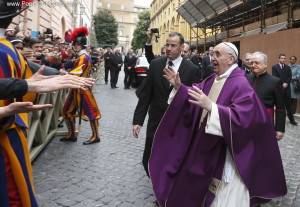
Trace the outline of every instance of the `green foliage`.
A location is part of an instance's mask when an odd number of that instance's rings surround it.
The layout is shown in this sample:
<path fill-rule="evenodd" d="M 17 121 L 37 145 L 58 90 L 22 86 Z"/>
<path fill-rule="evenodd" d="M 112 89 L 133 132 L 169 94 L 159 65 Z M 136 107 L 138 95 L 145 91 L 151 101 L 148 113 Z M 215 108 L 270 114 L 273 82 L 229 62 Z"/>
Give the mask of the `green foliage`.
<path fill-rule="evenodd" d="M 118 43 L 118 24 L 115 18 L 112 14 L 110 10 L 104 9 L 105 10 L 100 10 L 93 16 L 94 20 L 94 26 L 96 35 L 97 43 L 103 46 L 114 45 L 112 44 L 117 45 Z"/>
<path fill-rule="evenodd" d="M 132 42 L 131 41 L 132 48 L 136 50 L 137 49 L 143 48 L 146 42 L 147 37 L 146 32 L 147 30 L 150 26 L 150 11 L 148 10 L 146 10 L 141 13 L 138 15 L 139 21 L 135 30 L 134 31 Z"/>

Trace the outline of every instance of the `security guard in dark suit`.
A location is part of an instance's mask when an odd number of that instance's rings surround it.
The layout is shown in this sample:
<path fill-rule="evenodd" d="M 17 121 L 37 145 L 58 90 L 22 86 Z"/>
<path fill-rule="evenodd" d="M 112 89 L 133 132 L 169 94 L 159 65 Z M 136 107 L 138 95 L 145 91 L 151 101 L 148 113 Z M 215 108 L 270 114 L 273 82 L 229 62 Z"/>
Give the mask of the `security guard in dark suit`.
<path fill-rule="evenodd" d="M 134 113 L 133 122 L 133 137 L 138 138 L 140 129 L 144 122 L 147 112 L 149 113 L 149 117 L 147 127 L 146 139 L 143 160 L 143 164 L 147 174 L 148 174 L 148 161 L 149 161 L 154 134 L 168 106 L 168 99 L 172 88 L 167 80 L 163 76 L 163 69 L 169 66 L 178 71 L 183 84 L 190 86 L 194 83 L 199 83 L 200 79 L 198 74 L 198 70 L 197 66 L 181 57 L 181 53 L 184 46 L 184 37 L 179 33 L 173 32 L 169 34 L 166 43 L 166 51 L 167 57 L 156 58 L 151 61 L 148 73 L 146 78 L 141 86 L 143 89 L 138 94 L 139 100 Z"/>
<path fill-rule="evenodd" d="M 124 61 L 124 71 L 125 75 L 124 80 L 124 89 L 130 89 L 130 88 L 132 81 L 134 73 L 135 67 L 137 60 L 136 56 L 133 54 L 133 50 L 131 48 L 128 53 L 129 54 L 125 56 Z"/>
<path fill-rule="evenodd" d="M 286 57 L 284 54 L 280 54 L 278 57 L 279 59 L 279 63 L 275 65 L 272 66 L 272 75 L 277 77 L 280 78 L 283 83 L 282 85 L 284 92 L 284 96 L 286 109 L 289 120 L 292 125 L 298 125 L 294 118 L 294 117 L 291 111 L 291 92 L 290 85 L 292 77 L 292 75 L 291 68 L 287 65 L 285 63 Z"/>

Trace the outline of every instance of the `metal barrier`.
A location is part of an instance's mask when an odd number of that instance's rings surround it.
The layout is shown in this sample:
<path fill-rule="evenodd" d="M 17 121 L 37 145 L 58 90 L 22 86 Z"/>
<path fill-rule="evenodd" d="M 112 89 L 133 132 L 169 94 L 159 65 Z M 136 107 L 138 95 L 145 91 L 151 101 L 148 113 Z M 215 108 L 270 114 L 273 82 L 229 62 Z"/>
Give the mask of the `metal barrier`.
<path fill-rule="evenodd" d="M 99 84 L 101 84 L 101 77 L 103 80 L 105 71 L 104 66 L 104 62 L 103 60 L 98 64 L 97 65 L 97 69 L 96 71 L 92 71 L 91 76 L 92 77 L 96 80 L 95 84 L 92 88 L 93 93 L 99 93 L 99 91 L 96 85 Z"/>
<path fill-rule="evenodd" d="M 63 119 L 59 116 L 62 112 L 65 100 L 68 93 L 68 89 L 58 91 L 54 94 L 49 93 L 47 94 L 41 94 L 39 100 L 37 104 L 52 104 L 54 107 L 46 109 L 39 111 L 29 113 L 29 124 L 28 141 L 28 145 L 30 156 L 32 162 L 48 143 L 56 134 L 57 130 L 58 121 Z"/>

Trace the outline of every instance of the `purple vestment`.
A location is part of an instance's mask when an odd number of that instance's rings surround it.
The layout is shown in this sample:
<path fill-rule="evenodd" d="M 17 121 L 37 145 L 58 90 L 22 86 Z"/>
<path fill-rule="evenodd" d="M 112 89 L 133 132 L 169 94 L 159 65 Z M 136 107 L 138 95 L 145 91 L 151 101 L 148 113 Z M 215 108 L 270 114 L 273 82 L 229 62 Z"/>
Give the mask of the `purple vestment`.
<path fill-rule="evenodd" d="M 216 102 L 218 107 L 221 126 L 224 137 L 217 136 L 205 133 L 206 117 L 199 130 L 199 121 L 203 110 L 199 107 L 189 103 L 188 88 L 182 84 L 164 116 L 156 132 L 152 148 L 152 153 L 149 162 L 149 170 L 154 192 L 158 202 L 161 206 L 176 207 L 200 207 L 205 199 L 205 207 L 209 207 L 213 201 L 214 195 L 208 189 L 213 177 L 221 180 L 226 154 L 226 147 L 230 151 L 238 172 L 249 191 L 251 204 L 264 203 L 273 198 L 285 195 L 287 191 L 284 173 L 279 148 L 276 139 L 274 125 L 268 113 L 246 78 L 243 70 L 235 69 L 227 79 Z M 207 96 L 217 75 L 212 75 L 200 84 L 196 84 Z"/>

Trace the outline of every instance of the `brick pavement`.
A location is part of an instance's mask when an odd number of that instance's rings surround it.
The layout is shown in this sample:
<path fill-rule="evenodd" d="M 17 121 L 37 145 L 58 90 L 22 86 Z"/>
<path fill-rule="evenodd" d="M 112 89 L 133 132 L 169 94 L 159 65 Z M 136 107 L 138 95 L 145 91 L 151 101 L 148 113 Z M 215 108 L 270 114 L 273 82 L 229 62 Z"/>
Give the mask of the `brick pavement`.
<path fill-rule="evenodd" d="M 122 82 L 123 78 L 122 71 L 120 76 L 118 89 L 110 89 L 110 85 L 96 85 L 100 93 L 95 94 L 99 106 L 102 114 L 100 125 L 101 143 L 89 146 L 83 146 L 82 143 L 87 137 L 91 136 L 90 126 L 87 122 L 83 122 L 77 143 L 63 143 L 59 142 L 59 137 L 54 138 L 33 164 L 34 180 L 37 200 L 40 206 L 54 207 L 61 206 L 84 207 L 98 207 L 102 206 L 111 207 L 156 207 L 155 200 L 152 192 L 151 185 L 145 173 L 141 164 L 142 154 L 144 145 L 145 127 L 142 128 L 139 140 L 134 139 L 131 134 L 131 128 L 132 116 L 137 100 L 134 89 L 124 91 Z M 287 131 L 283 140 L 279 142 L 282 155 L 289 191 L 287 195 L 282 199 L 275 200 L 268 204 L 263 205 L 263 207 L 300 207 L 300 193 L 299 189 L 300 179 L 300 161 L 299 157 L 300 139 L 299 132 L 300 126 L 297 127 L 287 124 Z"/>

